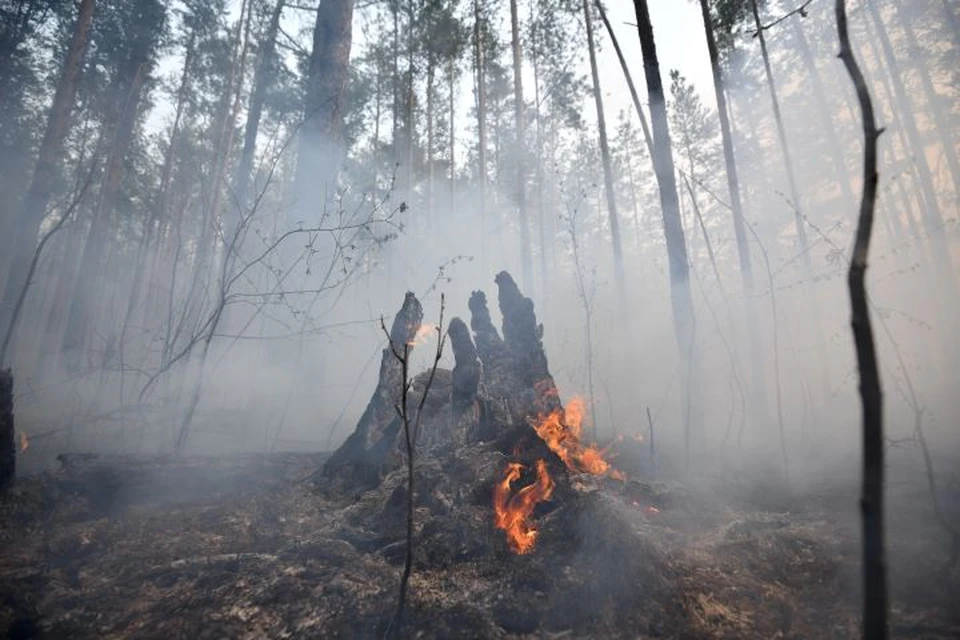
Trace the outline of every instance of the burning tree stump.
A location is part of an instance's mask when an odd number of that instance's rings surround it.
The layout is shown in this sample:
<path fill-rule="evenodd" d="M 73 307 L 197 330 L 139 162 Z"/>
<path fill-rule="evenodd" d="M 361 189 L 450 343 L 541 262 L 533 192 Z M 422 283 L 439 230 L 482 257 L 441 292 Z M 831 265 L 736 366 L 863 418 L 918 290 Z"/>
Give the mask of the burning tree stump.
<path fill-rule="evenodd" d="M 4 490 L 13 482 L 15 475 L 17 450 L 16 452 L 13 406 L 13 377 L 10 370 L 0 370 L 0 491 Z"/>
<path fill-rule="evenodd" d="M 531 521 L 573 498 L 570 472 L 602 476 L 612 471 L 597 448 L 579 442 L 582 405 L 575 403 L 564 411 L 542 344 L 543 326 L 537 322 L 533 302 L 522 294 L 511 276 L 503 271 L 495 277 L 503 323 L 502 337 L 493 324 L 484 292 L 474 291 L 469 301 L 473 338 L 462 319 L 452 318 L 448 332 L 456 364 L 451 371 L 438 369 L 420 420 L 422 425 L 416 464 L 417 507 L 436 515 L 450 516 L 444 524 L 427 522 L 422 535 L 448 535 L 461 525 L 479 545 L 463 554 L 486 553 L 493 549 L 489 540 L 480 543 L 474 533 L 481 517 L 507 532 L 510 549 L 521 554 L 531 550 L 537 533 Z M 323 468 L 327 490 L 368 492 L 358 499 L 374 508 L 359 507 L 357 524 L 368 532 L 381 532 L 367 544 L 388 546 L 400 523 L 406 492 L 401 473 L 405 454 L 397 408 L 402 390 L 402 373 L 389 347 L 384 350 L 378 385 L 356 429 Z M 413 348 L 422 317 L 421 305 L 409 292 L 393 323 L 391 341 Z M 419 399 L 427 373 L 415 377 L 409 393 Z M 483 509 L 457 524 L 458 506 Z M 492 505 L 497 513 L 495 522 L 489 511 Z"/>

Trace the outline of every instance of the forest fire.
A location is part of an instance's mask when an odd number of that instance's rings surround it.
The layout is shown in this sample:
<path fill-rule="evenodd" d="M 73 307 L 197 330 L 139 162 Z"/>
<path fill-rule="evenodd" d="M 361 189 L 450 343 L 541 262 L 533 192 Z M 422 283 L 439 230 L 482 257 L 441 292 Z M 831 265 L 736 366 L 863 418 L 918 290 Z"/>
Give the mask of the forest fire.
<path fill-rule="evenodd" d="M 534 548 L 537 532 L 529 520 L 536 505 L 551 498 L 555 484 L 547 471 L 545 461 L 541 459 L 536 462 L 537 480 L 511 495 L 511 485 L 519 479 L 524 468 L 520 463 L 512 462 L 505 468 L 502 479 L 494 488 L 495 526 L 505 531 L 510 548 L 518 554 L 526 554 Z M 565 410 L 558 409 L 548 414 L 529 419 L 530 424 L 544 442 L 564 463 L 570 471 L 600 476 L 605 475 L 621 481 L 625 479 L 625 475 L 613 468 L 604 457 L 604 451 L 595 446 L 586 446 L 580 441 L 585 413 L 585 403 L 581 397 L 573 397 Z"/>
<path fill-rule="evenodd" d="M 545 461 L 541 459 L 536 462 L 537 479 L 534 483 L 521 488 L 515 493 L 511 494 L 511 485 L 519 479 L 524 468 L 520 463 L 510 462 L 506 468 L 504 477 L 494 488 L 495 527 L 505 531 L 508 544 L 516 554 L 525 554 L 533 549 L 537 535 L 537 529 L 530 523 L 530 518 L 537 504 L 550 499 L 554 489 L 554 482 L 547 471 Z"/>
<path fill-rule="evenodd" d="M 583 422 L 585 414 L 585 403 L 582 397 L 576 396 L 570 400 L 565 410 L 557 409 L 545 415 L 541 414 L 536 418 L 528 419 L 532 427 L 553 452 L 557 454 L 570 470 L 595 475 L 605 475 L 618 480 L 625 480 L 624 475 L 612 467 L 604 457 L 604 451 L 593 445 L 585 446 L 581 440 Z"/>

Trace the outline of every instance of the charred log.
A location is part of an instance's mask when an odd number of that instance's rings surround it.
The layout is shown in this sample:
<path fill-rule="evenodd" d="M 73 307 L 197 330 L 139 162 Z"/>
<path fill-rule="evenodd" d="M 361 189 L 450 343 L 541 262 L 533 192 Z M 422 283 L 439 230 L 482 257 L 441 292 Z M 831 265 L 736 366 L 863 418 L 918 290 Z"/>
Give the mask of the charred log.
<path fill-rule="evenodd" d="M 14 481 L 16 465 L 16 452 L 13 409 L 13 377 L 11 371 L 7 370 L 0 370 L 0 491 L 5 489 Z"/>

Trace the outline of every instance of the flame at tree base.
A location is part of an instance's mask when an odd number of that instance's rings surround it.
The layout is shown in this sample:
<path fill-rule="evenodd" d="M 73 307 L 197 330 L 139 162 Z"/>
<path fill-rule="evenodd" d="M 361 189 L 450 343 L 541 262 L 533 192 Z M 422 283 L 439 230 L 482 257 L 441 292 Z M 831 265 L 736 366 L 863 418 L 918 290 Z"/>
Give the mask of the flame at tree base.
<path fill-rule="evenodd" d="M 557 409 L 545 415 L 527 419 L 538 435 L 547 445 L 565 464 L 571 471 L 596 475 L 606 475 L 617 480 L 624 480 L 625 476 L 619 471 L 613 468 L 604 457 L 605 452 L 594 445 L 585 445 L 582 441 L 582 427 L 585 414 L 585 403 L 582 397 L 573 397 L 564 410 Z"/>
<path fill-rule="evenodd" d="M 504 478 L 494 487 L 495 527 L 505 531 L 509 547 L 518 554 L 525 554 L 533 549 L 537 536 L 537 530 L 530 521 L 533 511 L 538 503 L 551 499 L 555 484 L 547 471 L 545 461 L 541 459 L 536 462 L 537 479 L 534 483 L 521 488 L 515 493 L 511 493 L 511 485 L 519 479 L 524 468 L 520 463 L 512 462 L 506 466 Z"/>

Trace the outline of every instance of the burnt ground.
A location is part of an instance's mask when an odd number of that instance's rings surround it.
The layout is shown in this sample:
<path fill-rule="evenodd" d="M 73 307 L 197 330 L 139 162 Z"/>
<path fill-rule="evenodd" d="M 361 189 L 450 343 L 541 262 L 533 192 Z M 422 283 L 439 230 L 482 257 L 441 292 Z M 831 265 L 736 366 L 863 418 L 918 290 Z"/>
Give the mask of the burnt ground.
<path fill-rule="evenodd" d="M 359 494 L 327 489 L 315 476 L 325 454 L 280 454 L 227 458 L 67 458 L 61 469 L 21 479 L 12 492 L 0 499 L 0 638 L 381 638 L 394 609 L 402 561 L 402 475 L 394 473 L 375 491 Z M 418 553 L 411 584 L 411 617 L 395 635 L 430 638 L 848 638 L 858 636 L 858 525 L 853 492 L 822 490 L 764 505 L 747 491 L 685 488 L 681 485 L 574 481 L 562 505 L 545 503 L 536 518 L 542 533 L 536 549 L 527 556 L 512 555 L 495 529 L 487 495 L 455 500 L 456 488 L 425 471 L 418 509 Z M 893 638 L 960 638 L 960 575 L 943 569 L 949 549 L 922 491 L 902 490 L 889 498 Z M 502 463 L 496 452 L 475 456 L 464 460 L 480 478 Z"/>

